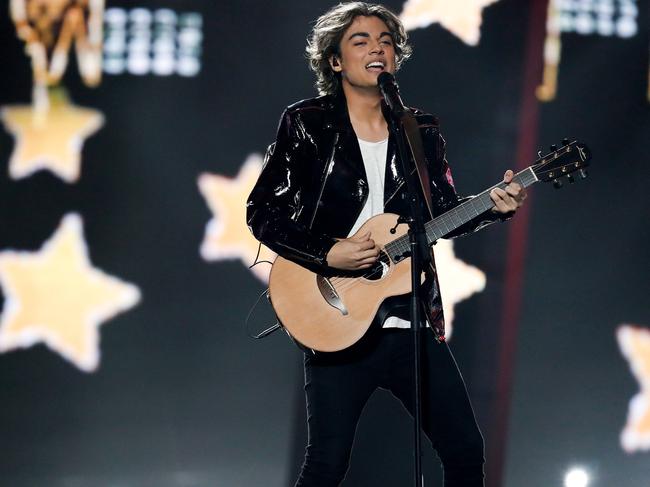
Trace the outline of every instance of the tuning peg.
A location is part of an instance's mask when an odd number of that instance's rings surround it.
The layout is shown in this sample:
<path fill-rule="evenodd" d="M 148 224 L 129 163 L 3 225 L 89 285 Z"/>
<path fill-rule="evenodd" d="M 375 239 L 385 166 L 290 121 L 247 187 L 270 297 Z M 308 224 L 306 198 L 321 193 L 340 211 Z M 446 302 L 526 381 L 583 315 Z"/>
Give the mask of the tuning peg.
<path fill-rule="evenodd" d="M 542 149 L 538 149 L 537 154 L 539 158 L 542 158 L 543 156 Z"/>
<path fill-rule="evenodd" d="M 565 146 L 569 145 L 569 139 L 565 137 L 565 138 L 562 139 L 562 145 Z"/>
<path fill-rule="evenodd" d="M 588 177 L 588 173 L 586 169 L 580 169 L 579 172 L 579 174 L 582 179 L 586 179 Z"/>
<path fill-rule="evenodd" d="M 573 184 L 574 183 L 574 179 L 572 175 L 570 174 L 566 176 L 568 177 L 567 178 L 570 184 Z"/>
<path fill-rule="evenodd" d="M 553 180 L 553 184 L 554 188 L 559 189 L 563 187 L 563 184 L 561 180 L 557 179 L 554 179 L 556 180 Z"/>
<path fill-rule="evenodd" d="M 558 145 L 554 144 L 550 146 L 550 150 L 551 152 L 555 152 L 557 150 L 557 146 Z"/>

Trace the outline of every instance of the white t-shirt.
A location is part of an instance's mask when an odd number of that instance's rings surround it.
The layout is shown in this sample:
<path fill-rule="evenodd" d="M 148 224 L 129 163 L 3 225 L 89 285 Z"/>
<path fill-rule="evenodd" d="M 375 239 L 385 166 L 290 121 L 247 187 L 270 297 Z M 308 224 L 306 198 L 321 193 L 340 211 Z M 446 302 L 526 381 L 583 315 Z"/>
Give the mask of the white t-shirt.
<path fill-rule="evenodd" d="M 369 219 L 374 216 L 384 212 L 384 190 L 386 163 L 388 139 L 377 142 L 371 142 L 360 139 L 358 139 L 369 187 L 368 197 L 364 206 L 357 220 L 353 226 L 348 236 L 352 235 Z M 410 328 L 410 322 L 397 317 L 390 316 L 383 324 L 383 328 Z"/>

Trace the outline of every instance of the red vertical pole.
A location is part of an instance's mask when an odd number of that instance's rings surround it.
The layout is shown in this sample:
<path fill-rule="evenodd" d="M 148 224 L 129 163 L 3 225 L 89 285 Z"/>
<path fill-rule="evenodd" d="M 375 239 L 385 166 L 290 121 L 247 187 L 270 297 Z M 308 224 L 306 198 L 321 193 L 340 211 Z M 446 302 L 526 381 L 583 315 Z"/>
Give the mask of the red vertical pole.
<path fill-rule="evenodd" d="M 495 399 L 492 425 L 488 440 L 487 474 L 486 483 L 487 487 L 502 487 L 507 448 L 508 424 L 518 328 L 520 317 L 529 221 L 532 199 L 529 194 L 526 203 L 508 225 L 508 234 L 505 261 L 505 279 L 502 297 L 501 324 Z M 519 119 L 519 131 L 517 147 L 515 172 L 524 169 L 534 161 L 538 142 L 539 103 L 535 95 L 535 89 L 542 79 L 543 57 L 547 7 L 550 0 L 530 0 L 525 56 L 523 67 L 524 71 Z"/>

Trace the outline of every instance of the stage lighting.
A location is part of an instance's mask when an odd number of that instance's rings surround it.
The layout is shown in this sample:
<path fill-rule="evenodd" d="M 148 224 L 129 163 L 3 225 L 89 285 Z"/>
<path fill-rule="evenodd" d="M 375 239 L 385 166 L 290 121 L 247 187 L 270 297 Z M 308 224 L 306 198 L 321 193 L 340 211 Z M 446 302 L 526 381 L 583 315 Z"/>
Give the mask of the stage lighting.
<path fill-rule="evenodd" d="M 590 480 L 588 472 L 584 469 L 580 467 L 573 467 L 567 471 L 564 481 L 564 487 L 588 487 Z"/>
<path fill-rule="evenodd" d="M 145 8 L 134 8 L 130 10 L 114 7 L 106 10 L 104 17 L 103 71 L 111 76 L 127 73 L 140 76 L 149 74 L 164 76 L 175 74 L 185 77 L 197 76 L 201 69 L 201 60 L 203 33 L 203 23 L 202 14 L 195 12 L 185 12 L 177 13 L 169 9 L 149 10 Z"/>

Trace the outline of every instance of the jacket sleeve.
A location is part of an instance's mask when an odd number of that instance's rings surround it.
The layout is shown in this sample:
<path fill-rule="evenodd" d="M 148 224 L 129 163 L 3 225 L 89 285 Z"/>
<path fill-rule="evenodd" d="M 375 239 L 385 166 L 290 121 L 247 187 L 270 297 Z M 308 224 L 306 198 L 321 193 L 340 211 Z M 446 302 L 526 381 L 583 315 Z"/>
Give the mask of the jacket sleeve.
<path fill-rule="evenodd" d="M 306 186 L 311 179 L 310 171 L 314 165 L 304 142 L 305 133 L 295 115 L 286 110 L 281 118 L 275 142 L 269 146 L 265 156 L 264 167 L 247 201 L 246 208 L 247 224 L 256 239 L 263 243 L 279 255 L 301 264 L 306 264 L 318 267 L 326 267 L 326 255 L 337 240 L 333 238 L 313 232 L 300 221 L 302 213 L 309 210 L 304 207 L 304 193 L 310 189 Z"/>
<path fill-rule="evenodd" d="M 443 213 L 474 197 L 472 196 L 460 197 L 456 192 L 450 168 L 446 158 L 446 143 L 441 134 L 437 131 L 436 150 L 436 163 L 430 175 L 432 182 L 432 196 L 437 194 L 438 200 L 433 202 Z M 505 215 L 491 211 L 487 211 L 464 224 L 449 234 L 446 238 L 455 238 L 473 233 L 495 222 L 507 220 L 513 216 L 514 212 L 511 212 Z"/>

